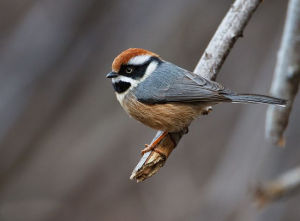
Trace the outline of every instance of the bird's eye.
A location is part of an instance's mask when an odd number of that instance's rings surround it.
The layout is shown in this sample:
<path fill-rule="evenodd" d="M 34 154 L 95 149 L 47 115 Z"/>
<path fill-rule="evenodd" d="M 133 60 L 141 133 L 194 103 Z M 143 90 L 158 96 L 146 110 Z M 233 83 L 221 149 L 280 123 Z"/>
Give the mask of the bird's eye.
<path fill-rule="evenodd" d="M 129 74 L 133 72 L 133 68 L 131 67 L 127 67 L 126 70 L 125 70 L 127 74 Z"/>

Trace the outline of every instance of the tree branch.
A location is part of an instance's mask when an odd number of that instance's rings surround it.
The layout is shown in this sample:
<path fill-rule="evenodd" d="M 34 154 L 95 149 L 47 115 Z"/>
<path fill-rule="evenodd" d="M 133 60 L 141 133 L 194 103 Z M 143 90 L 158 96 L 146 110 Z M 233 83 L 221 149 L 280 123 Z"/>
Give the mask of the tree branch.
<path fill-rule="evenodd" d="M 262 207 L 269 203 L 279 200 L 286 197 L 290 195 L 296 191 L 300 190 L 300 167 L 298 167 L 283 174 L 276 179 L 272 181 L 266 182 L 268 183 L 258 185 L 255 190 L 254 194 L 255 200 L 259 207 Z"/>
<path fill-rule="evenodd" d="M 277 59 L 277 62 L 271 88 L 271 95 L 287 99 L 289 101 L 286 108 L 282 108 L 273 106 L 268 107 L 266 118 L 266 138 L 270 140 L 274 144 L 281 146 L 285 145 L 283 134 L 288 124 L 289 117 L 295 97 L 297 93 L 300 81 L 300 0 L 290 0 L 289 3 L 285 25 L 280 48 Z"/>
<path fill-rule="evenodd" d="M 215 80 L 220 69 L 231 49 L 238 38 L 242 36 L 243 30 L 258 6 L 262 0 L 236 0 L 231 7 L 224 18 L 199 61 L 194 71 L 196 73 L 208 79 Z M 178 143 L 184 133 L 171 133 L 158 144 L 156 148 L 157 152 L 153 151 L 147 153 L 142 157 L 132 173 L 130 179 L 136 179 L 138 183 L 148 178 L 155 174 L 164 164 L 167 158 Z M 161 132 L 159 130 L 152 142 L 158 137 Z"/>

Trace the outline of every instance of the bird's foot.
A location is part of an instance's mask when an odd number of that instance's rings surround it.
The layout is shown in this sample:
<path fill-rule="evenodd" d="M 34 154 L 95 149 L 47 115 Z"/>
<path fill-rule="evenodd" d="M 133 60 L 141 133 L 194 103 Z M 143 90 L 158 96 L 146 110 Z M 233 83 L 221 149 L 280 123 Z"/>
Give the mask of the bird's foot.
<path fill-rule="evenodd" d="M 167 136 L 168 132 L 164 132 L 153 142 L 151 143 L 153 144 L 147 145 L 149 144 L 145 144 L 145 148 L 141 151 L 142 156 L 143 155 L 147 152 L 151 151 L 155 151 L 161 154 L 159 150 L 155 150 L 156 147 L 160 142 L 163 138 Z"/>
<path fill-rule="evenodd" d="M 212 111 L 212 107 L 210 106 L 209 106 L 205 108 L 204 109 L 201 114 L 203 115 L 207 115 Z"/>
<path fill-rule="evenodd" d="M 141 151 L 141 155 L 143 155 L 148 152 L 150 151 L 154 151 L 162 155 L 164 155 L 164 153 L 157 149 L 154 148 L 158 145 L 153 145 L 145 144 L 145 148 Z"/>

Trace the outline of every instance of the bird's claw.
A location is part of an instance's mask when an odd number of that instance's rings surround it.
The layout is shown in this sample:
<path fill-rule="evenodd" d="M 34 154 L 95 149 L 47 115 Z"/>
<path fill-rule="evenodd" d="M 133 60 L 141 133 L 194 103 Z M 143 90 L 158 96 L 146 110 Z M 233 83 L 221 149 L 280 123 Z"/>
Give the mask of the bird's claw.
<path fill-rule="evenodd" d="M 143 155 L 147 152 L 152 151 L 154 151 L 158 153 L 163 154 L 160 151 L 155 149 L 156 147 L 160 142 L 163 138 L 167 136 L 168 132 L 163 132 L 154 142 L 149 145 L 147 144 L 145 144 L 145 148 L 141 151 L 142 156 Z"/>
<path fill-rule="evenodd" d="M 150 151 L 152 151 L 156 152 L 165 157 L 166 157 L 165 154 L 165 153 L 158 149 L 156 149 L 154 148 L 158 145 L 154 145 L 152 146 L 148 144 L 145 144 L 145 147 L 141 152 L 142 157 L 145 153 L 146 153 Z"/>
<path fill-rule="evenodd" d="M 151 151 L 155 149 L 156 145 L 153 145 L 145 144 L 145 148 L 141 151 L 141 155 L 143 155 L 147 152 Z"/>

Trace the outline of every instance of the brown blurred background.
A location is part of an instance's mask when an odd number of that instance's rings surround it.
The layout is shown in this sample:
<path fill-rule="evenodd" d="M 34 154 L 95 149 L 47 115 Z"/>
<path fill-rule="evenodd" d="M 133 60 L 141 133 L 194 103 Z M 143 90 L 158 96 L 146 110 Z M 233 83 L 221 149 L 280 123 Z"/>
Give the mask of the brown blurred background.
<path fill-rule="evenodd" d="M 113 58 L 121 51 L 130 47 L 142 47 L 156 52 L 164 58 L 189 70 L 193 69 L 221 20 L 231 5 L 232 0 L 162 0 L 143 1 L 133 0 L 1 0 L 0 5 L 0 220 L 8 221 L 117 220 L 208 220 L 212 221 L 229 220 L 262 220 L 266 221 L 289 220 L 300 220 L 299 204 L 300 196 L 294 196 L 259 211 L 253 204 L 249 189 L 259 181 L 270 179 L 300 163 L 300 101 L 298 96 L 287 132 L 287 148 L 282 149 L 269 145 L 264 139 L 265 105 L 236 105 L 228 104 L 218 105 L 211 114 L 194 122 L 188 135 L 184 137 L 162 170 L 146 182 L 137 184 L 129 179 L 130 174 L 140 157 L 140 151 L 144 144 L 150 142 L 156 132 L 127 117 L 115 98 L 110 81 L 104 75 L 110 71 Z M 240 92 L 268 93 L 283 27 L 287 1 L 273 0 L 263 2 L 245 30 L 243 38 L 238 41 L 225 63 L 218 78 L 224 85 Z"/>

